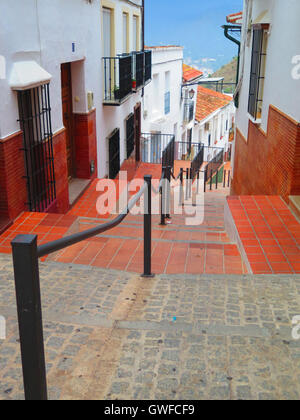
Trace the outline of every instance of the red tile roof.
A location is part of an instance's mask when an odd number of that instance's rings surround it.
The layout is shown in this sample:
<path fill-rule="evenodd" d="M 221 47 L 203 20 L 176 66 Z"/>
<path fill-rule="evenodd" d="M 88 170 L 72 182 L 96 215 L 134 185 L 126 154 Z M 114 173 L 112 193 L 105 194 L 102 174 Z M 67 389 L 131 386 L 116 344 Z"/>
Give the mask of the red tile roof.
<path fill-rule="evenodd" d="M 196 121 L 200 122 L 214 112 L 223 107 L 229 104 L 233 99 L 231 96 L 223 94 L 201 86 L 198 86 L 198 90 L 196 110 Z"/>
<path fill-rule="evenodd" d="M 242 24 L 243 13 L 242 11 L 240 12 L 228 15 L 227 18 L 227 22 L 230 23 L 238 24 Z"/>
<path fill-rule="evenodd" d="M 203 72 L 187 65 L 185 64 L 183 64 L 183 81 L 185 82 L 189 82 L 202 76 L 203 76 Z"/>

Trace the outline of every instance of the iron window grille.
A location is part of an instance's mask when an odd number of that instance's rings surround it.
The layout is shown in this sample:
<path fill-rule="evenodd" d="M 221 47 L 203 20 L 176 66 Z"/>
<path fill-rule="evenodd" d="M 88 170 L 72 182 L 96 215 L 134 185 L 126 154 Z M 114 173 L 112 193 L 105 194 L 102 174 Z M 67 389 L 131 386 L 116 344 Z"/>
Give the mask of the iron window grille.
<path fill-rule="evenodd" d="M 127 159 L 129 159 L 134 150 L 135 141 L 134 128 L 134 114 L 132 113 L 127 117 L 126 122 L 126 143 L 127 155 Z"/>
<path fill-rule="evenodd" d="M 264 29 L 260 27 L 261 28 L 253 28 L 253 36 L 252 55 L 250 77 L 249 99 L 248 106 L 248 112 L 255 120 L 261 118 L 261 110 L 263 99 L 263 86 L 265 77 L 264 73 L 264 69 L 266 53 L 264 51 Z"/>
<path fill-rule="evenodd" d="M 54 165 L 53 138 L 52 130 L 49 83 L 35 88 L 18 92 L 19 118 L 20 126 L 23 133 L 23 147 L 25 162 L 28 202 L 26 203 L 30 211 L 37 212 L 46 212 L 56 199 L 56 191 Z"/>
<path fill-rule="evenodd" d="M 114 180 L 117 176 L 120 170 L 120 131 L 119 129 L 115 129 L 110 135 L 108 138 L 109 150 L 109 178 Z"/>
<path fill-rule="evenodd" d="M 103 57 L 104 75 L 104 104 L 121 104 L 132 92 L 132 56 L 124 54 L 118 57 Z"/>
<path fill-rule="evenodd" d="M 187 123 L 191 122 L 193 120 L 194 116 L 194 101 L 190 100 L 186 100 L 184 104 L 184 122 Z"/>

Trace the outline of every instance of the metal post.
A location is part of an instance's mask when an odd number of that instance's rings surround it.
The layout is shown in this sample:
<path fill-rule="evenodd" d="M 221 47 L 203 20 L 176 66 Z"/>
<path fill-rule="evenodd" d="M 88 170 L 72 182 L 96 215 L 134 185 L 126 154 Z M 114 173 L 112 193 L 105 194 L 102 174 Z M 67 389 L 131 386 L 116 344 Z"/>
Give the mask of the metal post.
<path fill-rule="evenodd" d="M 188 198 L 189 190 L 189 170 L 187 167 L 186 172 L 186 188 L 185 195 L 185 199 L 188 200 L 189 196 Z"/>
<path fill-rule="evenodd" d="M 212 190 L 212 186 L 213 176 L 213 171 L 211 170 L 210 184 L 210 190 Z"/>
<path fill-rule="evenodd" d="M 218 189 L 218 175 L 219 173 L 217 169 L 216 176 L 216 189 Z"/>
<path fill-rule="evenodd" d="M 46 373 L 44 347 L 41 302 L 39 273 L 37 249 L 37 235 L 18 235 L 11 243 L 12 247 L 15 284 L 20 340 L 23 375 L 25 398 L 27 400 L 47 400 L 47 392 Z"/>
<path fill-rule="evenodd" d="M 207 169 L 205 169 L 204 174 L 204 194 L 206 192 L 206 188 L 207 176 Z"/>
<path fill-rule="evenodd" d="M 153 176 L 149 175 L 144 176 L 144 180 L 147 185 L 147 189 L 144 196 L 144 272 L 142 276 L 146 278 L 154 277 L 151 271 L 151 264 L 152 242 L 151 236 L 152 230 L 151 224 L 152 220 L 152 199 L 151 192 L 152 177 Z"/>
<path fill-rule="evenodd" d="M 232 172 L 228 171 L 228 187 L 230 187 L 230 177 L 231 173 Z"/>
<path fill-rule="evenodd" d="M 226 184 L 226 170 L 224 170 L 224 177 L 223 184 L 223 188 L 225 188 Z"/>
<path fill-rule="evenodd" d="M 189 175 L 189 198 L 193 197 L 192 196 L 192 168 L 190 168 Z"/>
<path fill-rule="evenodd" d="M 170 213 L 171 199 L 171 167 L 168 167 L 167 172 L 167 179 L 166 204 L 166 217 L 167 219 L 171 219 Z"/>
<path fill-rule="evenodd" d="M 180 197 L 179 201 L 182 206 L 184 205 L 184 197 L 183 184 L 183 180 L 184 182 L 183 177 L 184 173 L 183 172 L 183 168 L 181 168 L 180 171 Z"/>
<path fill-rule="evenodd" d="M 199 192 L 199 179 L 200 173 L 199 175 L 199 171 L 198 169 L 197 176 L 197 195 Z"/>

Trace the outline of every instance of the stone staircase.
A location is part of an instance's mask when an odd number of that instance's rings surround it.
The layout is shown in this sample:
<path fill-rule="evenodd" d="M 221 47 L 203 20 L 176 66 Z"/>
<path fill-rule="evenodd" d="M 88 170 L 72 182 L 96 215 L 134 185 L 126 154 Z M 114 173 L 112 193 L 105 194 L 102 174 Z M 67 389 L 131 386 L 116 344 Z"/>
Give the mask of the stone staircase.
<path fill-rule="evenodd" d="M 40 263 L 40 272 L 49 399 L 97 400 L 138 399 L 155 400 L 177 400 L 300 399 L 299 343 L 291 338 L 291 323 L 293 316 L 300 313 L 300 276 L 169 275 L 159 275 L 152 279 L 141 279 L 139 275 L 118 271 L 102 269 L 84 265 L 49 262 Z M 0 400 L 23 399 L 22 375 L 11 256 L 0 254 L 0 313 L 7 319 L 7 339 L 0 342 Z"/>

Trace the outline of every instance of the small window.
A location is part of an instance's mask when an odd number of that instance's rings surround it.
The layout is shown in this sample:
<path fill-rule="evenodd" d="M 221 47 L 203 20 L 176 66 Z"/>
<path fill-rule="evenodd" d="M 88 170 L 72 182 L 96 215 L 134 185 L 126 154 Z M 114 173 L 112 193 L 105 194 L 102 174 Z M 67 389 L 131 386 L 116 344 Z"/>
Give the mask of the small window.
<path fill-rule="evenodd" d="M 261 27 L 253 29 L 252 59 L 251 65 L 250 80 L 249 98 L 248 109 L 249 114 L 256 120 L 261 118 L 262 110 L 263 99 L 264 85 L 266 62 L 267 40 L 267 30 Z"/>

